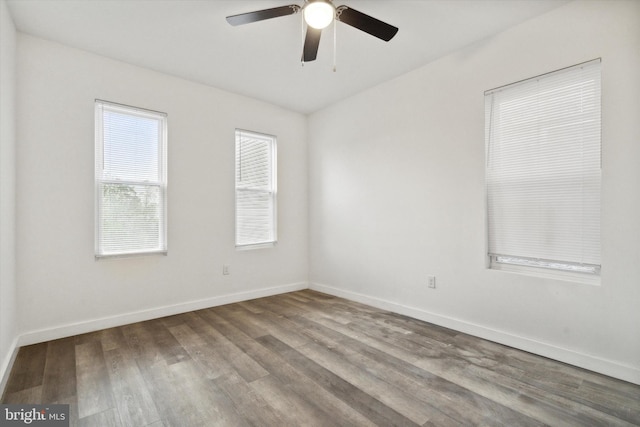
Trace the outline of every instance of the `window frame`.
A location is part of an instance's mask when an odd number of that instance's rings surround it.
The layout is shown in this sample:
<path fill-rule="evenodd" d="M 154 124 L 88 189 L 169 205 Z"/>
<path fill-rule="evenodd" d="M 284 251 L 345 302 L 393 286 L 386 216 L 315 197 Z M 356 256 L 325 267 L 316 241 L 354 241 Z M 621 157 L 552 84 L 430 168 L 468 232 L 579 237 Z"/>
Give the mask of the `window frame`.
<path fill-rule="evenodd" d="M 274 135 L 237 128 L 235 130 L 234 157 L 234 197 L 235 201 L 234 212 L 234 241 L 236 250 L 249 250 L 267 248 L 276 246 L 278 242 L 277 197 L 277 137 Z M 269 194 L 272 207 L 270 232 L 273 239 L 265 241 L 258 241 L 247 243 L 243 243 L 239 242 L 239 213 L 238 192 L 254 192 L 260 194 Z M 270 180 L 271 186 L 268 190 L 258 189 L 239 188 L 238 179 L 238 169 L 240 162 L 238 158 L 239 144 L 241 144 L 243 135 L 262 140 L 269 143 L 270 151 L 269 162 L 270 160 Z"/>
<path fill-rule="evenodd" d="M 167 153 L 168 139 L 168 117 L 166 113 L 103 100 L 95 99 L 95 176 L 94 181 L 95 203 L 95 239 L 94 253 L 96 260 L 103 259 L 155 255 L 168 255 L 168 219 L 167 215 L 168 173 Z M 153 187 L 158 187 L 160 198 L 159 238 L 157 247 L 138 250 L 105 251 L 103 247 L 103 231 L 101 226 L 103 207 L 102 186 L 105 184 L 120 184 Z M 151 119 L 158 120 L 160 134 L 158 140 L 158 156 L 157 160 L 158 174 L 158 181 L 150 181 L 107 179 L 103 177 L 105 144 L 104 137 L 104 110 L 112 111 L 123 114 Z"/>
<path fill-rule="evenodd" d="M 601 160 L 602 141 L 601 134 L 602 125 L 601 104 L 601 59 L 599 58 L 548 73 L 486 91 L 485 96 L 485 111 L 486 171 L 485 186 L 487 244 L 486 248 L 487 264 L 488 269 L 507 271 L 557 279 L 585 283 L 596 284 L 600 283 L 601 259 L 601 245 L 602 239 L 598 230 L 597 248 L 599 255 L 597 264 L 591 263 L 582 263 L 499 253 L 492 251 L 491 242 L 491 221 L 490 184 L 489 176 L 490 170 L 490 150 L 492 139 L 492 133 L 494 101 L 493 94 L 548 77 L 584 68 L 593 66 L 597 75 L 597 104 L 598 120 L 597 125 L 598 149 L 599 162 L 597 204 L 601 206 L 602 165 Z M 555 174 L 567 175 L 569 169 L 563 168 L 553 170 Z M 601 218 L 596 229 L 601 230 Z M 491 105 L 489 112 L 489 96 Z M 536 169 L 540 174 L 541 170 Z M 539 129 L 547 129 L 543 127 Z M 542 143 L 541 139 L 538 143 Z"/>

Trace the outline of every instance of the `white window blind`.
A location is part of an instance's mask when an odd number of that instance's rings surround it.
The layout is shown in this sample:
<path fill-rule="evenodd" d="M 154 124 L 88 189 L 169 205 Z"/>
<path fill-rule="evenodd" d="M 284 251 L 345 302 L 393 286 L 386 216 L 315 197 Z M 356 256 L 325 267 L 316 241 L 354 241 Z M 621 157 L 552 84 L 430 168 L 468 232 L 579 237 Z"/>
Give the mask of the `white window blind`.
<path fill-rule="evenodd" d="M 153 253 L 167 253 L 166 227 L 166 201 L 167 179 L 166 154 L 167 136 L 167 119 L 166 114 L 96 100 L 95 104 L 96 140 L 96 163 L 95 167 L 96 195 L 96 257 L 118 256 Z"/>
<path fill-rule="evenodd" d="M 490 91 L 485 94 L 485 106 L 487 163 L 486 176 L 488 214 L 488 249 L 491 262 L 548 268 L 598 274 L 600 266 L 601 119 L 600 59 L 589 62 Z"/>
<path fill-rule="evenodd" d="M 241 130 L 236 130 L 235 154 L 236 162 L 236 246 L 246 248 L 273 245 L 276 241 L 276 139 L 272 136 Z"/>

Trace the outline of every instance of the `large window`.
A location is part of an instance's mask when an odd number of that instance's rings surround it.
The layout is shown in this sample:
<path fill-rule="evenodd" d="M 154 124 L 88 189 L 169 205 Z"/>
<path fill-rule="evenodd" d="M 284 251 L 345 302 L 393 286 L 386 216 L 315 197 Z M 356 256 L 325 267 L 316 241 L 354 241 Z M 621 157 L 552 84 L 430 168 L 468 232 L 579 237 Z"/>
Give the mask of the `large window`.
<path fill-rule="evenodd" d="M 95 257 L 101 257 L 156 253 L 167 253 L 166 224 L 167 165 L 166 161 L 167 139 L 167 118 L 165 114 L 96 100 L 95 107 L 95 137 L 96 235 Z"/>
<path fill-rule="evenodd" d="M 254 248 L 272 246 L 277 241 L 276 234 L 276 137 L 243 130 L 236 130 L 235 151 L 235 161 L 236 171 L 235 175 L 236 205 L 236 248 Z"/>
<path fill-rule="evenodd" d="M 600 59 L 489 91 L 485 93 L 486 133 L 486 179 L 488 214 L 488 252 L 493 269 L 508 265 L 598 274 L 600 266 L 601 121 L 600 102 Z"/>

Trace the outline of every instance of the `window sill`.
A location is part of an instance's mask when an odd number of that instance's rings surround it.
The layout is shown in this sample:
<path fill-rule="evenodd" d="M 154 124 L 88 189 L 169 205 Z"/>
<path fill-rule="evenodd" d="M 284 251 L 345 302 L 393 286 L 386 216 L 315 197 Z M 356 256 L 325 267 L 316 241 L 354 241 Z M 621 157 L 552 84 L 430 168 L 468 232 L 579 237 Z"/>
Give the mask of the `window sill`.
<path fill-rule="evenodd" d="M 95 255 L 96 261 L 103 260 L 116 259 L 125 258 L 140 257 L 160 255 L 166 256 L 169 253 L 165 250 L 160 251 L 153 251 L 137 252 L 129 253 L 107 254 Z"/>
<path fill-rule="evenodd" d="M 236 245 L 236 250 L 239 251 L 244 251 L 257 249 L 261 249 L 275 247 L 277 243 L 278 242 L 267 242 L 263 243 L 244 245 Z"/>
<path fill-rule="evenodd" d="M 517 265 L 498 263 L 491 263 L 488 270 L 492 270 L 519 274 L 534 277 L 549 279 L 559 280 L 568 282 L 579 283 L 597 286 L 601 285 L 601 276 L 598 274 L 591 274 L 575 272 L 556 270 L 536 267 Z"/>

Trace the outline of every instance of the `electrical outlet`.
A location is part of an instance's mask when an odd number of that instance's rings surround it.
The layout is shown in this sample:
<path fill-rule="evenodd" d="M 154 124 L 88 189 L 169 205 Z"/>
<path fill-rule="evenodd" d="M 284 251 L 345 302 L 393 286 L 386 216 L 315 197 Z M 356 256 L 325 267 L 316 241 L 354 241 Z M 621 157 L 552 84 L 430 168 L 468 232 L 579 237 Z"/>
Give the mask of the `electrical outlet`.
<path fill-rule="evenodd" d="M 436 280 L 435 276 L 428 276 L 428 287 L 434 289 L 436 288 Z"/>
<path fill-rule="evenodd" d="M 229 265 L 223 265 L 222 270 L 222 274 L 224 275 L 228 275 L 230 274 Z"/>

